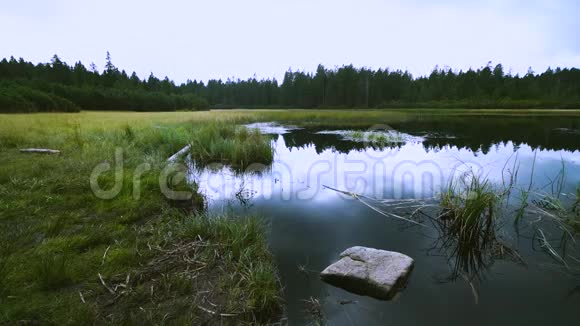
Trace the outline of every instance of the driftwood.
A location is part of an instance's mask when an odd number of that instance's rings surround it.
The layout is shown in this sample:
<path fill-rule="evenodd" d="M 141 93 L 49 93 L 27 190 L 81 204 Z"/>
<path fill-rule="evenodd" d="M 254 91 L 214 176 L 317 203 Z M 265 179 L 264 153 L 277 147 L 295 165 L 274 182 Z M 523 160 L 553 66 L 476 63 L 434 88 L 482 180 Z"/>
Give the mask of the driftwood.
<path fill-rule="evenodd" d="M 60 151 L 58 150 L 50 149 L 32 148 L 28 148 L 26 149 L 20 149 L 20 152 L 25 153 L 31 153 L 50 154 L 60 154 Z"/>
<path fill-rule="evenodd" d="M 178 158 L 186 153 L 190 149 L 191 145 L 188 145 L 186 146 L 167 159 L 168 162 L 173 162 L 177 160 L 177 158 Z"/>

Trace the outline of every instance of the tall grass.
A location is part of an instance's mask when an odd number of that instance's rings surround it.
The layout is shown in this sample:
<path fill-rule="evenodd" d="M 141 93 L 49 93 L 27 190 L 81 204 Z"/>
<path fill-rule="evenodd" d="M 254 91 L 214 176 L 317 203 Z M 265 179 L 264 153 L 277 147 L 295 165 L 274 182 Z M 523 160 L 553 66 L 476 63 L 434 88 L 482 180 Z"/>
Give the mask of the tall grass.
<path fill-rule="evenodd" d="M 183 235 L 190 239 L 198 237 L 220 246 L 222 253 L 219 258 L 227 264 L 232 264 L 237 267 L 231 269 L 237 271 L 225 280 L 225 284 L 233 298 L 238 298 L 229 302 L 229 310 L 234 311 L 241 311 L 249 313 L 262 319 L 267 318 L 280 311 L 280 301 L 277 274 L 267 245 L 265 225 L 263 221 L 255 217 L 234 218 L 226 216 L 210 217 L 190 218 L 183 226 Z"/>
<path fill-rule="evenodd" d="M 77 114 L 0 115 L 0 228 L 0 245 L 8 244 L 12 250 L 0 250 L 0 324 L 13 324 L 20 320 L 32 320 L 49 324 L 85 324 L 87 315 L 96 318 L 88 323 L 103 323 L 108 308 L 99 297 L 110 292 L 99 283 L 98 272 L 114 290 L 112 282 L 118 274 L 123 280 L 142 266 L 147 266 L 156 253 L 148 244 L 157 242 L 158 233 L 149 229 L 151 221 L 178 219 L 183 213 L 160 192 L 159 177 L 168 157 L 192 141 L 195 131 L 214 124 L 235 124 L 241 114 L 217 115 L 211 112 L 144 113 L 109 112 L 82 112 Z M 257 248 L 253 243 L 264 239 L 251 235 L 264 229 L 250 229 L 244 241 L 231 242 L 221 255 L 232 253 L 248 262 L 261 261 L 251 266 L 246 263 L 223 265 L 225 275 L 238 275 L 235 286 L 243 297 L 228 293 L 233 284 L 219 292 L 226 300 L 245 302 L 241 298 L 252 300 L 258 308 L 263 305 L 260 293 L 247 296 L 267 284 L 262 281 L 270 271 L 272 279 L 276 279 L 273 262 L 261 256 L 266 247 Z M 118 147 L 123 149 L 123 182 L 119 196 L 106 200 L 98 199 L 91 191 L 89 177 L 96 164 L 107 162 L 116 168 L 115 152 Z M 174 297 L 181 292 L 171 287 L 166 306 L 155 309 L 159 318 L 150 322 L 160 324 L 166 314 L 171 313 L 176 302 Z M 129 303 L 120 300 L 115 304 L 129 317 L 142 312 L 137 308 L 150 302 L 148 298 Z M 61 149 L 61 155 L 25 155 L 17 150 L 23 146 Z M 133 183 L 137 167 L 143 163 L 150 163 L 151 169 L 141 175 L 140 198 L 134 198 Z M 100 187 L 111 186 L 115 179 L 112 171 L 99 176 Z M 248 143 L 256 140 L 257 136 L 236 130 L 235 137 Z M 193 189 L 190 184 L 169 185 L 175 190 Z M 243 152 L 236 157 L 257 156 L 254 151 Z M 11 299 L 5 299 L 1 293 L 10 293 Z M 214 253 L 213 248 L 207 250 L 207 256 Z M 87 303 L 79 299 L 79 290 Z M 206 285 L 194 283 L 195 289 Z M 184 207 L 191 214 L 191 207 Z M 154 281 L 143 278 L 145 283 Z M 159 275 L 150 275 L 156 280 Z"/>
<path fill-rule="evenodd" d="M 495 234 L 499 217 L 504 221 L 514 220 L 515 233 L 519 235 L 520 225 L 524 219 L 535 230 L 533 238 L 543 250 L 569 270 L 567 252 L 575 243 L 575 237 L 580 230 L 579 214 L 577 208 L 580 196 L 580 186 L 575 194 L 563 192 L 566 173 L 564 161 L 561 168 L 544 188 L 549 188 L 551 192 L 534 189 L 533 184 L 535 161 L 535 155 L 528 186 L 517 186 L 518 167 L 515 161 L 507 182 L 504 174 L 502 184 L 494 188 L 488 180 L 470 173 L 452 181 L 440 198 L 441 213 L 436 224 L 439 228 L 442 235 L 443 247 L 451 250 L 450 256 L 455 258 L 455 270 L 468 272 L 477 270 L 478 265 L 485 267 L 497 253 L 509 256 L 516 261 L 524 262 L 515 251 L 501 243 Z M 561 233 L 559 246 L 551 245 L 546 226 L 551 232 Z M 515 190 L 519 191 L 519 201 L 510 204 L 509 196 Z M 575 257 L 568 257 L 579 263 Z"/>
<path fill-rule="evenodd" d="M 255 216 L 237 217 L 226 215 L 213 216 L 207 215 L 187 216 L 164 225 L 163 228 L 170 231 L 173 237 L 189 242 L 193 241 L 204 243 L 197 248 L 206 248 L 204 252 L 197 253 L 197 255 L 206 257 L 205 264 L 213 270 L 224 270 L 229 271 L 225 275 L 216 271 L 211 273 L 219 277 L 221 286 L 229 295 L 229 299 L 222 303 L 221 309 L 238 314 L 242 317 L 264 322 L 281 312 L 279 282 L 267 244 L 265 222 Z"/>
<path fill-rule="evenodd" d="M 490 250 L 495 241 L 496 211 L 500 198 L 492 188 L 488 180 L 471 173 L 450 182 L 446 191 L 441 194 L 440 202 L 441 210 L 439 217 L 444 237 L 448 238 L 444 242 L 444 246 L 452 249 L 451 256 L 456 258 L 454 264 L 454 271 L 475 271 L 482 265 L 486 251 Z"/>
<path fill-rule="evenodd" d="M 407 142 L 404 135 L 399 132 L 395 131 L 386 132 L 364 131 L 360 131 L 357 130 L 353 131 L 349 131 L 346 135 L 346 137 L 356 141 L 360 141 L 371 142 L 377 145 L 382 146 L 390 144 L 398 144 Z"/>
<path fill-rule="evenodd" d="M 35 268 L 35 273 L 37 278 L 37 282 L 40 288 L 44 290 L 55 290 L 70 283 L 70 279 L 67 268 L 67 257 L 63 254 L 59 254 L 55 253 L 55 254 L 44 255 L 40 257 Z"/>
<path fill-rule="evenodd" d="M 212 163 L 221 163 L 229 165 L 235 169 L 243 169 L 254 163 L 268 165 L 272 163 L 274 151 L 270 138 L 261 134 L 258 130 L 250 130 L 242 126 L 238 126 L 226 123 L 215 122 L 213 123 L 205 124 L 193 131 L 190 150 L 192 158 L 195 160 L 196 164 L 205 165 Z"/>

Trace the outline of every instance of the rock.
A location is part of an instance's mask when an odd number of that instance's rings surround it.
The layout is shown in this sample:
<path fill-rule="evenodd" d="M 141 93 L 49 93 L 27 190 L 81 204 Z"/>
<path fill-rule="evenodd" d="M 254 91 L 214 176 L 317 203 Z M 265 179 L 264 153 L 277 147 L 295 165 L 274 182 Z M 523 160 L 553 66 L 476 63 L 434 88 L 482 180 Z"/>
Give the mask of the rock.
<path fill-rule="evenodd" d="M 397 292 L 397 291 L 405 286 L 409 275 L 412 270 L 414 262 L 412 258 L 400 253 L 364 247 L 356 246 L 347 249 L 340 254 L 340 260 L 334 263 L 320 273 L 322 280 L 330 284 L 360 295 L 365 295 L 384 300 L 390 300 Z"/>
<path fill-rule="evenodd" d="M 25 153 L 32 153 L 51 154 L 60 154 L 60 152 L 59 150 L 47 149 L 33 148 L 29 148 L 27 149 L 20 149 L 20 152 Z"/>

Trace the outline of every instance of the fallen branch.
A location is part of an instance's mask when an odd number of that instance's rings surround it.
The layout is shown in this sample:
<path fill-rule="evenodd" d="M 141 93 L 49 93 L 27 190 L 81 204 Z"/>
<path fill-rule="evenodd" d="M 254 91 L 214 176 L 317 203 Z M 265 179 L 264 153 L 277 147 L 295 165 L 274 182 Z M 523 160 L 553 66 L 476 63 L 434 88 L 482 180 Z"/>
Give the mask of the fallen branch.
<path fill-rule="evenodd" d="M 350 196 L 376 212 L 386 217 L 391 217 L 402 220 L 421 226 L 426 227 L 426 225 L 415 221 L 390 212 L 383 211 L 365 201 L 364 199 L 372 200 L 373 201 L 377 201 L 376 199 L 359 194 L 351 192 L 341 190 L 324 185 L 323 187 L 331 190 L 337 192 Z M 413 212 L 413 216 L 414 214 L 417 212 Z"/>
<path fill-rule="evenodd" d="M 98 272 L 98 276 L 102 285 L 112 294 L 116 294 L 116 292 L 112 289 L 109 287 L 107 285 L 103 279 L 101 274 L 99 273 Z"/>
<path fill-rule="evenodd" d="M 190 149 L 191 145 L 188 145 L 186 146 L 167 159 L 168 162 L 173 162 L 177 160 L 177 158 L 181 156 L 186 153 Z"/>
<path fill-rule="evenodd" d="M 49 154 L 60 154 L 60 151 L 58 150 L 50 149 L 32 148 L 28 148 L 26 149 L 20 149 L 20 152 L 25 153 L 30 153 Z"/>

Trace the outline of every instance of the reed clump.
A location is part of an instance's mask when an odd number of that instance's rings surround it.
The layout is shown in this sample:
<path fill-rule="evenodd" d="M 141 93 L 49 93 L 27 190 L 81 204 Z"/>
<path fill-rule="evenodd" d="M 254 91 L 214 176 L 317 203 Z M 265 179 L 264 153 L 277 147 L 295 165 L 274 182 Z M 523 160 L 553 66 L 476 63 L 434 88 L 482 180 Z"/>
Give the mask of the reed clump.
<path fill-rule="evenodd" d="M 457 180 L 451 181 L 446 191 L 441 194 L 440 202 L 441 212 L 439 216 L 440 226 L 445 239 L 443 246 L 452 250 L 449 256 L 456 257 L 454 271 L 462 270 L 467 271 L 477 270 L 481 265 L 485 265 L 485 252 L 489 252 L 497 243 L 495 233 L 496 209 L 500 201 L 500 197 L 493 189 L 487 180 L 473 174 L 463 176 Z"/>
<path fill-rule="evenodd" d="M 237 170 L 242 170 L 255 163 L 266 165 L 270 165 L 273 160 L 274 149 L 269 137 L 261 134 L 258 130 L 251 130 L 242 126 L 237 126 L 231 123 L 213 122 L 201 126 L 193 131 L 192 136 L 190 153 L 193 160 L 199 165 L 206 165 L 214 163 L 219 163 L 228 165 Z"/>

